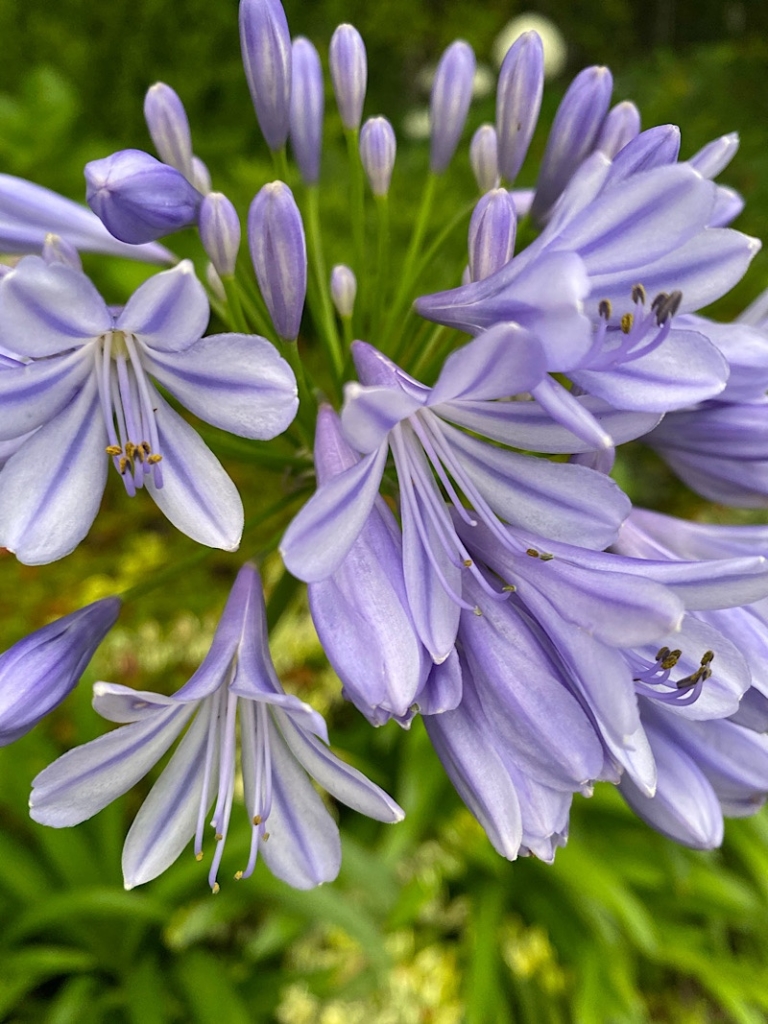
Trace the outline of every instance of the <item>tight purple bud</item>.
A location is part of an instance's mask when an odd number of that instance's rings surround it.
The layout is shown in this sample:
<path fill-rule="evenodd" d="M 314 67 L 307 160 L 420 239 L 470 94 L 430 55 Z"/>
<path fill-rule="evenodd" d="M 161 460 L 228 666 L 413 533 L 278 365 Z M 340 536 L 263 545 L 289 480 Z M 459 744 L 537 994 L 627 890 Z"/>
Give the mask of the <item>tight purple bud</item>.
<path fill-rule="evenodd" d="M 329 55 L 330 71 L 335 95 L 343 126 L 349 130 L 355 130 L 360 127 L 367 83 L 367 59 L 365 45 L 358 31 L 351 24 L 341 24 L 334 32 L 330 42 Z"/>
<path fill-rule="evenodd" d="M 0 746 L 8 745 L 28 732 L 46 715 L 61 703 L 74 688 L 98 646 L 117 619 L 121 605 L 119 598 L 105 598 L 48 624 L 17 643 L 0 656 Z"/>
<path fill-rule="evenodd" d="M 595 148 L 612 159 L 633 139 L 639 134 L 641 125 L 640 113 L 635 104 L 630 101 L 623 101 L 612 108 L 607 114 L 599 134 Z"/>
<path fill-rule="evenodd" d="M 303 180 L 307 184 L 314 184 L 319 180 L 324 106 L 324 90 L 321 63 L 317 50 L 307 38 L 299 37 L 293 41 L 291 102 L 290 107 L 290 135 L 293 152 Z"/>
<path fill-rule="evenodd" d="M 287 20 L 280 0 L 240 0 L 239 17 L 241 47 L 245 73 L 258 121 L 269 148 L 274 151 L 282 148 L 287 140 L 289 130 L 292 50 Z"/>
<path fill-rule="evenodd" d="M 715 177 L 729 164 L 739 147 L 739 138 L 738 133 L 734 132 L 722 136 L 706 145 L 689 159 L 688 163 L 698 171 L 703 177 L 711 179 Z"/>
<path fill-rule="evenodd" d="M 593 150 L 609 107 L 612 89 L 612 75 L 606 67 L 594 66 L 585 69 L 578 74 L 569 87 L 557 111 L 549 136 L 542 162 L 534 200 L 530 211 L 533 219 L 541 223 L 546 220 L 554 204 L 577 168 Z"/>
<path fill-rule="evenodd" d="M 484 124 L 479 127 L 474 134 L 470 146 L 470 163 L 479 188 L 483 194 L 497 187 L 499 180 L 498 147 L 497 134 L 495 128 L 489 124 Z"/>
<path fill-rule="evenodd" d="M 189 181 L 193 182 L 192 159 L 193 155 L 190 128 L 184 105 L 176 92 L 169 86 L 159 81 L 148 89 L 144 104 L 144 115 L 150 135 L 161 160 L 180 171 Z"/>
<path fill-rule="evenodd" d="M 430 168 L 435 173 L 442 173 L 448 166 L 454 154 L 465 125 L 471 100 L 476 62 L 471 45 L 458 39 L 445 50 L 438 64 L 432 88 L 430 106 L 431 147 Z"/>
<path fill-rule="evenodd" d="M 498 159 L 501 176 L 510 184 L 514 181 L 525 158 L 540 110 L 544 78 L 544 58 L 542 41 L 537 32 L 529 31 L 522 34 L 508 51 L 501 66 L 497 88 L 496 125 L 498 140 Z"/>
<path fill-rule="evenodd" d="M 112 234 L 121 241 L 136 244 L 152 241 L 195 223 L 202 197 L 181 172 L 142 151 L 129 149 L 117 152 L 108 157 L 90 162 L 85 166 L 86 199 L 90 207 Z"/>
<path fill-rule="evenodd" d="M 221 277 L 233 277 L 241 239 L 241 226 L 234 206 L 226 196 L 217 192 L 210 192 L 202 201 L 199 216 L 199 230 L 202 243 L 211 262 Z"/>
<path fill-rule="evenodd" d="M 516 231 L 516 212 L 513 199 L 506 189 L 499 188 L 486 193 L 477 204 L 473 212 L 469 228 L 469 269 L 471 281 L 481 281 L 501 269 L 513 256 Z"/>
<path fill-rule="evenodd" d="M 60 263 L 78 271 L 82 271 L 82 262 L 75 246 L 57 234 L 48 233 L 45 238 L 41 254 L 47 264 Z"/>
<path fill-rule="evenodd" d="M 305 236 L 301 216 L 290 188 L 280 180 L 264 186 L 252 201 L 248 217 L 248 235 L 250 252 L 258 283 L 278 335 L 285 340 L 292 341 L 297 338 L 305 299 L 307 282 L 307 262 Z"/>
<path fill-rule="evenodd" d="M 357 288 L 357 282 L 353 271 L 346 265 L 340 264 L 333 267 L 330 282 L 331 298 L 340 317 L 345 318 L 350 317 L 353 312 Z"/>
<path fill-rule="evenodd" d="M 384 116 L 367 119 L 361 130 L 360 137 L 360 156 L 374 196 L 383 196 L 388 193 L 396 155 L 396 140 L 394 131 L 389 121 Z"/>

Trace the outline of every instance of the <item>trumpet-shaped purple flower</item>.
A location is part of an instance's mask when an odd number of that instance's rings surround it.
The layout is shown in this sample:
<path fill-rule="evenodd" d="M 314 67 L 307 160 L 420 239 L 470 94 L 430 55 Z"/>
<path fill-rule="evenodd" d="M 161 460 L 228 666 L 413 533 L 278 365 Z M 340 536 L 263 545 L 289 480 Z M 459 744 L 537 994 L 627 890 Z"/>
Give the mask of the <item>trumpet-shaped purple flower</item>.
<path fill-rule="evenodd" d="M 461 575 L 477 572 L 463 542 L 459 539 L 443 499 L 443 491 L 466 522 L 484 521 L 503 545 L 511 543 L 499 520 L 529 527 L 547 536 L 578 539 L 582 544 L 605 547 L 629 509 L 626 497 L 610 480 L 581 466 L 557 464 L 492 446 L 458 428 L 454 423 L 509 446 L 538 451 L 580 450 L 579 438 L 555 424 L 535 403 L 493 401 L 531 390 L 544 373 L 544 354 L 531 336 L 517 325 L 500 325 L 451 355 L 432 390 L 415 381 L 368 344 L 356 341 L 353 352 L 362 384 L 348 384 L 341 422 L 348 442 L 365 457 L 323 485 L 287 529 L 281 549 L 290 572 L 313 583 L 334 573 L 359 534 L 374 505 L 390 449 L 399 478 L 406 589 L 416 631 L 436 662 L 444 661 L 453 647 L 461 607 L 473 609 L 461 595 Z M 631 426 L 643 430 L 634 417 Z"/>
<path fill-rule="evenodd" d="M 70 552 L 86 534 L 98 510 L 110 458 L 130 495 L 144 486 L 174 525 L 201 543 L 232 550 L 238 546 L 243 522 L 242 504 L 234 486 L 211 451 L 161 396 L 149 378 L 154 377 L 191 411 L 213 424 L 242 436 L 267 439 L 285 430 L 297 409 L 295 378 L 290 368 L 266 339 L 236 334 L 202 337 L 209 315 L 207 298 L 188 261 L 145 282 L 116 317 L 86 276 L 70 267 L 29 256 L 0 281 L 0 348 L 20 355 L 27 363 L 0 371 L 0 440 L 29 436 L 4 465 L 0 487 L 0 542 L 28 564 L 50 562 Z"/>
<path fill-rule="evenodd" d="M 45 626 L 18 642 L 0 656 L 0 746 L 5 746 L 28 732 L 46 715 L 59 705 L 74 688 L 96 649 L 117 619 L 121 605 L 119 598 L 105 598 L 67 615 Z"/>
<path fill-rule="evenodd" d="M 49 233 L 59 235 L 78 250 L 111 254 L 154 263 L 175 263 L 174 255 L 159 244 L 129 245 L 112 236 L 92 211 L 46 188 L 10 175 L 0 174 L 0 252 L 12 254 L 31 254 L 40 252 Z"/>
<path fill-rule="evenodd" d="M 238 724 L 244 799 L 252 833 L 249 861 L 236 878 L 249 877 L 260 853 L 274 874 L 296 888 L 306 889 L 337 877 L 341 855 L 338 828 L 313 787 L 310 777 L 347 805 L 379 821 L 400 821 L 404 813 L 389 796 L 327 749 L 327 729 L 321 716 L 304 702 L 282 690 L 269 653 L 265 611 L 259 576 L 253 566 L 246 565 L 239 572 L 207 656 L 190 680 L 171 697 L 108 683 L 96 683 L 93 704 L 102 716 L 122 727 L 64 755 L 35 778 L 30 803 L 32 819 L 56 827 L 72 826 L 92 816 L 129 789 L 150 770 L 186 728 L 185 735 L 143 805 L 128 834 L 122 856 L 126 889 L 153 879 L 172 864 L 193 837 L 196 857 L 202 860 L 205 819 L 215 802 L 211 824 L 217 841 L 208 880 L 214 892 L 218 891 L 217 877 L 228 832 L 236 786 Z"/>

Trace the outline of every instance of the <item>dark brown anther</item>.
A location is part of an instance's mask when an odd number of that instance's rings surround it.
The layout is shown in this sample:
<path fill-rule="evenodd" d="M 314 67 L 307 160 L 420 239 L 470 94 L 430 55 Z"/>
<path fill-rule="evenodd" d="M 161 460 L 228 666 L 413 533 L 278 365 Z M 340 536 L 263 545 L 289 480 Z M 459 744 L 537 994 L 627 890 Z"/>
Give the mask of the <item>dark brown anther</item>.
<path fill-rule="evenodd" d="M 642 284 L 638 283 L 632 287 L 631 295 L 633 303 L 643 305 L 646 303 L 646 293 Z"/>
<path fill-rule="evenodd" d="M 612 314 L 612 305 L 608 299 L 604 299 L 599 302 L 598 309 L 599 316 L 607 320 L 609 320 Z"/>
<path fill-rule="evenodd" d="M 657 295 L 653 301 L 651 309 L 656 313 L 657 326 L 662 326 L 671 317 L 676 313 L 679 308 L 682 298 L 682 292 L 677 290 L 669 294 L 662 292 Z"/>
<path fill-rule="evenodd" d="M 525 551 L 527 555 L 534 558 L 539 558 L 539 552 L 533 548 L 529 548 Z"/>

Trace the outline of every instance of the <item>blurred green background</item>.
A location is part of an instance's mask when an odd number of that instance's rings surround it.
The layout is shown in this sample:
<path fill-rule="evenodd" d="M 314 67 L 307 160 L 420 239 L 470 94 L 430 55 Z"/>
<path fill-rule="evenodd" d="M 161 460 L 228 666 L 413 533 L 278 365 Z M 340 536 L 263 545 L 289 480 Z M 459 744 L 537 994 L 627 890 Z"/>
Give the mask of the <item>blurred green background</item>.
<path fill-rule="evenodd" d="M 249 837 L 243 820 L 227 848 L 221 894 L 212 898 L 191 852 L 155 882 L 127 894 L 121 888 L 119 847 L 147 786 L 78 828 L 61 832 L 32 825 L 25 812 L 30 778 L 63 750 L 101 733 L 103 724 L 89 707 L 90 682 L 99 677 L 169 693 L 188 677 L 203 655 L 239 563 L 273 545 L 286 517 L 264 516 L 281 496 L 284 480 L 254 467 L 246 447 L 210 429 L 205 432 L 243 493 L 249 525 L 239 555 L 205 552 L 170 528 L 143 494 L 131 502 L 111 479 L 101 514 L 85 545 L 58 565 L 31 568 L 0 553 L 0 647 L 94 598 L 142 583 L 144 596 L 128 605 L 76 694 L 41 728 L 0 754 L 0 1020 L 53 1024 L 222 1024 L 424 1024 L 706 1022 L 768 1020 L 768 815 L 728 823 L 723 851 L 702 855 L 676 847 L 637 822 L 608 785 L 574 805 L 570 843 L 552 867 L 531 860 L 510 864 L 498 858 L 447 782 L 418 722 L 406 736 L 394 724 L 375 732 L 338 697 L 338 682 L 323 661 L 300 591 L 281 581 L 279 565 L 268 558 L 264 570 L 274 607 L 286 606 L 274 636 L 277 666 L 286 685 L 327 714 L 335 747 L 393 793 L 409 813 L 404 825 L 384 828 L 339 808 L 345 847 L 340 879 L 311 893 L 295 893 L 260 869 L 251 881 L 228 884 L 226 870 L 239 868 Z M 215 183 L 244 209 L 258 185 L 274 175 L 255 123 L 240 64 L 236 0 L 5 1 L 0 4 L 0 168 L 80 198 L 83 162 L 123 147 L 150 147 L 141 112 L 144 90 L 157 79 L 171 83 L 187 104 L 197 153 L 209 164 Z M 548 85 L 542 118 L 545 128 L 572 74 L 587 63 L 606 63 L 615 71 L 615 98 L 638 102 L 645 126 L 674 121 L 682 126 L 684 157 L 726 130 L 740 132 L 742 148 L 722 180 L 746 194 L 749 205 L 736 226 L 759 237 L 768 237 L 768 4 L 711 0 L 549 0 L 532 8 L 554 20 L 568 43 L 567 68 Z M 386 113 L 399 133 L 392 230 L 404 236 L 418 200 L 428 145 L 402 136 L 407 115 L 428 101 L 418 76 L 457 35 L 468 39 L 488 66 L 494 37 L 524 7 L 463 0 L 285 0 L 292 32 L 312 38 L 326 63 L 329 34 L 341 20 L 356 23 L 368 45 L 370 77 L 366 114 Z M 638 502 L 681 514 L 747 522 L 739 511 L 708 508 L 675 483 L 668 470 L 638 447 L 620 480 Z M 119 260 L 86 262 L 112 301 L 124 298 L 147 271 Z M 718 306 L 719 317 L 734 315 L 768 283 L 768 257 L 760 255 L 745 281 Z M 347 208 L 344 189 L 327 173 L 322 183 L 326 234 Z M 464 144 L 449 179 L 470 196 L 472 186 Z M 494 116 L 491 94 L 473 105 L 468 131 Z M 521 178 L 531 184 L 547 133 L 540 129 Z M 331 135 L 326 163 L 339 159 L 340 131 L 331 112 Z M 180 254 L 200 255 L 190 234 L 171 241 Z"/>

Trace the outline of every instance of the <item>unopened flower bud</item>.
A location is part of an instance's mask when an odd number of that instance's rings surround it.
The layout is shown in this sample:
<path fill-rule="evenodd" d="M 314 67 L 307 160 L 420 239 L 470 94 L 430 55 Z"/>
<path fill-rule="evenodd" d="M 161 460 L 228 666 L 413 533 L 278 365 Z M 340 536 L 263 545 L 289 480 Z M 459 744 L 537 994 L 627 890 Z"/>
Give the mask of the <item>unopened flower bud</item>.
<path fill-rule="evenodd" d="M 558 109 L 550 132 L 542 162 L 531 212 L 533 219 L 539 222 L 546 221 L 554 204 L 577 168 L 593 150 L 609 107 L 612 89 L 612 75 L 606 67 L 594 66 L 585 69 L 577 75 L 569 87 Z"/>
<path fill-rule="evenodd" d="M 544 57 L 541 39 L 535 31 L 529 31 L 522 34 L 508 51 L 501 66 L 497 88 L 496 125 L 498 140 L 498 159 L 501 176 L 510 184 L 514 181 L 524 161 L 539 114 L 544 83 Z"/>
<path fill-rule="evenodd" d="M 0 746 L 8 745 L 28 732 L 73 690 L 96 649 L 116 620 L 121 606 L 120 599 L 112 597 L 100 600 L 48 624 L 17 643 L 0 656 Z"/>
<path fill-rule="evenodd" d="M 317 50 L 307 38 L 299 37 L 293 41 L 291 101 L 290 106 L 290 133 L 292 149 L 303 180 L 307 184 L 314 184 L 319 180 L 324 104 L 324 90 L 321 63 Z"/>
<path fill-rule="evenodd" d="M 199 230 L 202 243 L 209 258 L 219 275 L 226 277 L 234 276 L 236 263 L 241 237 L 241 226 L 234 206 L 226 196 L 217 192 L 212 192 L 205 196 L 200 207 L 199 220 Z"/>
<path fill-rule="evenodd" d="M 212 263 L 208 262 L 205 269 L 206 280 L 210 289 L 217 298 L 222 302 L 227 302 L 227 294 L 220 276 Z"/>
<path fill-rule="evenodd" d="M 469 228 L 469 272 L 471 281 L 480 281 L 490 276 L 507 263 L 513 256 L 516 231 L 516 214 L 514 202 L 508 191 L 502 188 L 498 188 L 486 193 L 478 202 L 473 212 Z"/>
<path fill-rule="evenodd" d="M 252 201 L 248 217 L 248 235 L 250 252 L 258 283 L 278 335 L 285 340 L 294 341 L 298 335 L 307 287 L 307 261 L 305 237 L 301 216 L 290 188 L 280 180 L 264 186 Z"/>
<path fill-rule="evenodd" d="M 483 124 L 475 131 L 470 146 L 470 163 L 480 191 L 484 194 L 499 185 L 498 149 L 496 129 L 490 124 Z"/>
<path fill-rule="evenodd" d="M 612 159 L 633 139 L 639 134 L 641 125 L 640 113 L 635 104 L 630 101 L 624 101 L 615 105 L 607 114 L 599 134 L 595 148 Z"/>
<path fill-rule="evenodd" d="M 359 33 L 351 24 L 341 24 L 334 32 L 330 42 L 329 55 L 330 71 L 335 95 L 343 126 L 349 130 L 356 130 L 360 125 L 367 84 L 367 59 L 365 45 Z"/>
<path fill-rule="evenodd" d="M 211 175 L 205 163 L 198 156 L 193 156 L 192 161 L 192 176 L 191 181 L 195 188 L 203 195 L 207 195 L 211 190 Z"/>
<path fill-rule="evenodd" d="M 48 233 L 45 238 L 41 255 L 47 264 L 60 263 L 82 272 L 82 263 L 78 251 L 72 244 L 56 234 Z"/>
<path fill-rule="evenodd" d="M 710 142 L 689 159 L 688 163 L 693 167 L 704 177 L 710 179 L 714 178 L 729 164 L 739 147 L 739 138 L 738 133 L 732 132 Z"/>
<path fill-rule="evenodd" d="M 193 184 L 191 133 L 185 108 L 178 94 L 169 86 L 159 81 L 148 89 L 144 104 L 144 115 L 150 135 L 161 160 L 180 171 Z"/>
<path fill-rule="evenodd" d="M 367 119 L 361 130 L 360 137 L 360 156 L 374 196 L 383 196 L 388 193 L 396 155 L 396 140 L 394 131 L 389 121 L 384 116 Z"/>
<path fill-rule="evenodd" d="M 437 66 L 431 93 L 430 107 L 431 139 L 430 168 L 435 173 L 442 173 L 447 167 L 454 154 L 465 125 L 472 96 L 476 59 L 470 45 L 458 39 L 446 49 Z"/>
<path fill-rule="evenodd" d="M 245 73 L 260 128 L 269 147 L 273 151 L 281 149 L 287 140 L 289 129 L 292 48 L 287 20 L 280 0 L 240 0 L 239 17 L 241 45 Z"/>
<path fill-rule="evenodd" d="M 339 264 L 334 267 L 331 274 L 330 283 L 331 296 L 335 307 L 340 317 L 345 318 L 352 316 L 357 288 L 357 282 L 354 273 L 347 265 Z"/>
<path fill-rule="evenodd" d="M 117 152 L 108 157 L 90 162 L 85 167 L 87 203 L 109 231 L 121 241 L 136 244 L 152 241 L 196 222 L 202 196 L 187 180 L 181 172 L 142 151 L 129 149 Z"/>

